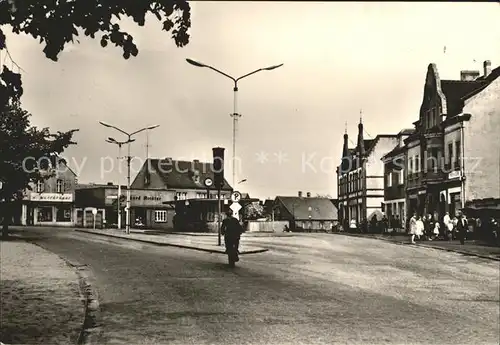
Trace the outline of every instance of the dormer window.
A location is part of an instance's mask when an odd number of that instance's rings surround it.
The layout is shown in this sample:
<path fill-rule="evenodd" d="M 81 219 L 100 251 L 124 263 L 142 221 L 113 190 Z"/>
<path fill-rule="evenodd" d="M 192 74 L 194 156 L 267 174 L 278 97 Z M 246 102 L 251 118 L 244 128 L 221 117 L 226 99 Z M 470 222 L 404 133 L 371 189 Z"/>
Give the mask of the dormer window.
<path fill-rule="evenodd" d="M 36 190 L 37 194 L 38 193 L 44 192 L 43 191 L 44 184 L 43 181 L 37 181 Z"/>
<path fill-rule="evenodd" d="M 60 179 L 59 178 L 56 182 L 56 192 L 59 193 L 63 193 L 64 191 L 64 181 Z"/>

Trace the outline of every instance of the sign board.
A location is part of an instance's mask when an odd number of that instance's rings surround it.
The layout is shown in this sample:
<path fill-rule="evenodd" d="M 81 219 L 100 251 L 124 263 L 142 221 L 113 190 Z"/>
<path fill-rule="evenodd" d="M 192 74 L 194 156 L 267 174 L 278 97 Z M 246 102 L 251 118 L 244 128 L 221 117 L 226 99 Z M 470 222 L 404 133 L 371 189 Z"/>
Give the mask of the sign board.
<path fill-rule="evenodd" d="M 238 213 L 239 211 L 242 207 L 239 203 L 235 202 L 233 202 L 230 207 L 230 208 L 233 212 L 233 217 L 239 219 L 239 215 Z"/>
<path fill-rule="evenodd" d="M 30 193 L 30 200 L 33 201 L 37 201 L 56 202 L 73 202 L 73 194 L 71 193 L 62 194 L 60 193 L 39 193 L 34 192 Z"/>
<path fill-rule="evenodd" d="M 105 198 L 110 199 L 111 199 L 115 200 L 119 197 L 116 195 L 110 195 Z"/>
<path fill-rule="evenodd" d="M 240 192 L 234 191 L 231 195 L 231 200 L 235 203 L 239 202 L 241 198 L 241 194 Z"/>
<path fill-rule="evenodd" d="M 453 171 L 448 174 L 448 179 L 451 179 L 460 178 L 462 174 L 461 175 L 461 171 Z"/>

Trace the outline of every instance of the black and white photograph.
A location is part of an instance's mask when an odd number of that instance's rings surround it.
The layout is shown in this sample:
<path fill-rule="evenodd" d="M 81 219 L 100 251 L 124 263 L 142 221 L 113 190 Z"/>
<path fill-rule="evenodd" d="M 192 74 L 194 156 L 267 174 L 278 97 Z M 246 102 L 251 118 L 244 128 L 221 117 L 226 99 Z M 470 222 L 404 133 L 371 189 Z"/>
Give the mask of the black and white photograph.
<path fill-rule="evenodd" d="M 500 344 L 500 2 L 445 2 L 97 0 L 0 0 L 0 345 L 28 344 L 69 345 L 259 345 Z"/>

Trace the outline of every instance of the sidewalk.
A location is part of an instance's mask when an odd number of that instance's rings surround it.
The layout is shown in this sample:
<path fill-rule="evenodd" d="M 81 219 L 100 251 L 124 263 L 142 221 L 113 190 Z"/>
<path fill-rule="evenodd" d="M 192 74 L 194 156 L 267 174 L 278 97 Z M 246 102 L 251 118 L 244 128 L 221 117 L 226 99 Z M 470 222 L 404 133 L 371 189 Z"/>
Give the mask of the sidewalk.
<path fill-rule="evenodd" d="M 224 242 L 222 238 L 222 246 L 217 246 L 217 235 L 206 234 L 207 236 L 185 236 L 178 236 L 180 234 L 150 235 L 143 231 L 131 230 L 131 233 L 127 235 L 124 230 L 108 229 L 104 230 L 82 229 L 75 229 L 75 231 L 85 233 L 137 241 L 162 246 L 171 246 L 181 248 L 196 250 L 213 253 L 220 253 L 225 254 Z M 268 249 L 258 247 L 248 246 L 242 243 L 240 246 L 240 255 L 266 252 Z"/>
<path fill-rule="evenodd" d="M 448 241 L 436 240 L 434 241 L 417 241 L 415 245 L 418 246 L 459 253 L 465 255 L 474 256 L 493 260 L 500 261 L 500 247 L 489 246 L 473 241 L 467 241 L 462 246 L 458 240 Z M 400 234 L 392 236 L 391 235 L 371 234 L 347 233 L 334 233 L 337 234 L 355 237 L 361 237 L 382 240 L 398 244 L 406 244 L 410 245 L 408 235 L 400 235 Z"/>
<path fill-rule="evenodd" d="M 1 294 L 0 305 L 0 342 L 7 344 L 76 344 L 84 322 L 85 309 L 81 298 L 77 273 L 57 256 L 35 245 L 14 239 L 0 242 L 1 263 L 0 268 L 0 290 Z"/>

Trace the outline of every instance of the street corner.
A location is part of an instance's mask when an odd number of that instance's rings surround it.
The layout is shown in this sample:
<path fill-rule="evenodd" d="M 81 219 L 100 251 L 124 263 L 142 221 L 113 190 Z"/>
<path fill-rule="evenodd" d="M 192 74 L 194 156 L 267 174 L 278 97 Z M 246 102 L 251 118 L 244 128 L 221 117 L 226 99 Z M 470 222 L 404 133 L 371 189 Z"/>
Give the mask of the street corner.
<path fill-rule="evenodd" d="M 0 337 L 5 344 L 19 343 L 52 343 L 57 344 L 74 343 L 78 341 L 85 317 L 85 307 L 80 293 L 79 278 L 74 269 L 68 266 L 66 262 L 58 256 L 34 244 L 23 242 L 1 242 L 2 257 L 0 291 L 1 289 L 1 324 Z M 24 331 L 29 324 L 30 332 Z"/>

